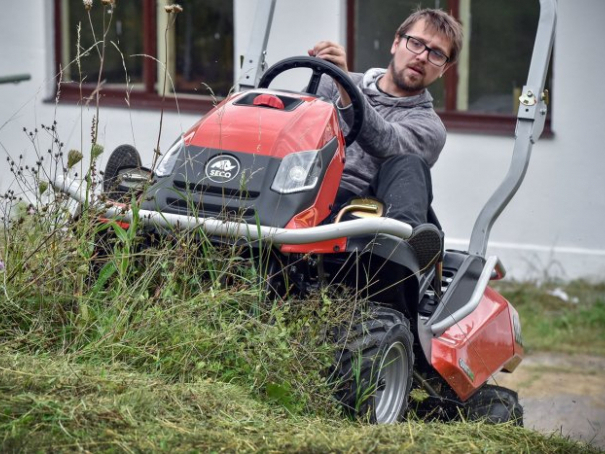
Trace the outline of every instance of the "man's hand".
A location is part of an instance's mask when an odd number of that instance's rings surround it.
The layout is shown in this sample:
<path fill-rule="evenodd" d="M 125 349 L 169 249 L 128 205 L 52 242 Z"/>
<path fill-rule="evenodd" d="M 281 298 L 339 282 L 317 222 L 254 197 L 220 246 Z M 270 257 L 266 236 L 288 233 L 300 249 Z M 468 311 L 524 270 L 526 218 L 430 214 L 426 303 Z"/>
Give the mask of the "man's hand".
<path fill-rule="evenodd" d="M 344 47 L 336 43 L 329 41 L 319 41 L 313 48 L 308 51 L 309 55 L 326 60 L 334 64 L 344 71 L 348 72 L 346 53 Z M 350 105 L 351 101 L 349 96 L 343 88 L 338 84 L 337 84 L 340 94 L 342 107 L 346 107 Z"/>

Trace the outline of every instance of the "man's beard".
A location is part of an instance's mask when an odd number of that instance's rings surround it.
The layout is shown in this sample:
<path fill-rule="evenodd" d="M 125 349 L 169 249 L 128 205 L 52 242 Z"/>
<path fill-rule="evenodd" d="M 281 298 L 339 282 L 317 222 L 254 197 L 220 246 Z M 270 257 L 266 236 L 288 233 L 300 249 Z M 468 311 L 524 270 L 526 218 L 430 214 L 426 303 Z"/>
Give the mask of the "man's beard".
<path fill-rule="evenodd" d="M 403 74 L 403 71 L 396 71 L 395 68 L 394 59 L 392 59 L 388 67 L 389 72 L 390 71 L 393 81 L 398 88 L 406 92 L 413 92 L 420 91 L 426 88 L 426 84 L 425 86 L 422 79 L 418 80 L 416 83 L 410 84 L 407 83 Z"/>

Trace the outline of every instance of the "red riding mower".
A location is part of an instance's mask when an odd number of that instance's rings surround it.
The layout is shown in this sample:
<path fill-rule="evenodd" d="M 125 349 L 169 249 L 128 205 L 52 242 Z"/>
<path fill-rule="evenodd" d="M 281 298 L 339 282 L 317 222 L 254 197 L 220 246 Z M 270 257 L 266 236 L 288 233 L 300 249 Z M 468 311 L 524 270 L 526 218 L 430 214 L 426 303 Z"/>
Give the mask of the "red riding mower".
<path fill-rule="evenodd" d="M 263 276 L 273 297 L 302 296 L 327 284 L 344 287 L 367 302 L 368 317 L 342 334 L 343 346 L 333 368 L 339 382 L 337 397 L 352 413 L 368 415 L 374 423 L 391 423 L 403 419 L 413 387 L 422 388 L 428 396 L 416 410 L 450 418 L 461 414 L 472 419 L 522 424 L 522 410 L 515 392 L 487 383 L 499 371 L 512 372 L 522 360 L 523 350 L 519 317 L 510 303 L 488 286 L 490 280 L 504 277 L 504 269 L 496 257 L 485 258 L 490 227 L 521 184 L 528 162 L 532 143 L 540 136 L 544 124 L 546 95 L 540 100 L 551 50 L 555 16 L 555 0 L 542 0 L 542 12 L 529 78 L 522 97 L 513 162 L 509 174 L 478 217 L 468 251 L 444 251 L 441 231 L 431 223 L 413 229 L 403 222 L 382 217 L 379 201 L 358 199 L 333 216 L 335 198 L 344 166 L 346 145 L 352 143 L 363 124 L 364 100 L 348 75 L 330 63 L 310 57 L 287 58 L 266 71 L 255 88 L 229 96 L 176 141 L 153 172 L 142 168 L 139 154 L 130 146 L 117 147 L 107 163 L 104 189 L 114 200 L 146 183 L 137 216 L 150 232 L 159 233 L 178 225 L 182 229 L 202 229 L 209 241 L 249 244 L 249 250 L 270 245 L 271 253 Z M 354 122 L 344 137 L 335 106 L 315 95 L 321 77 L 326 74 L 344 87 L 353 102 Z M 300 67 L 310 68 L 313 73 L 304 93 L 267 89 L 274 78 L 283 72 Z M 59 176 L 53 184 L 82 202 L 78 183 Z M 134 214 L 116 205 L 104 214 L 128 222 Z M 367 396 L 361 407 L 355 403 L 359 395 Z"/>

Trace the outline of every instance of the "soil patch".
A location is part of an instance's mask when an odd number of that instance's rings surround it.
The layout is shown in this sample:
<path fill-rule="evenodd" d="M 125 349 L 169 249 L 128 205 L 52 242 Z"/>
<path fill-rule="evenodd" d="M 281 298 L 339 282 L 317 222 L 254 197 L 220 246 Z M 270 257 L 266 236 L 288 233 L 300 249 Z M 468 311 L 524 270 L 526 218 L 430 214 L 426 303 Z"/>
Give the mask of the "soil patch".
<path fill-rule="evenodd" d="M 527 356 L 513 374 L 500 374 L 495 377 L 495 383 L 517 391 L 524 409 L 525 427 L 545 433 L 557 433 L 573 439 L 583 441 L 600 448 L 605 448 L 605 358 L 586 355 L 567 355 L 555 353 L 540 353 Z"/>

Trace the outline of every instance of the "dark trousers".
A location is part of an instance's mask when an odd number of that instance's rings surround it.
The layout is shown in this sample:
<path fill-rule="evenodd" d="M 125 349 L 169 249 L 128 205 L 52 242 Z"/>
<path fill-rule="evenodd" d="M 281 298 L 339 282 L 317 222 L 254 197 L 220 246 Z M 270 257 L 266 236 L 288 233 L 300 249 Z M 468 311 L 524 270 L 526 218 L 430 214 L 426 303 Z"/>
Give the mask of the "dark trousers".
<path fill-rule="evenodd" d="M 430 207 L 433 197 L 431 176 L 429 167 L 423 159 L 415 155 L 398 155 L 387 159 L 383 163 L 367 189 L 363 194 L 356 194 L 343 188 L 339 189 L 336 200 L 336 205 L 340 207 L 351 198 L 357 196 L 367 196 L 374 197 L 383 202 L 386 210 L 385 216 L 405 222 L 414 227 L 429 222 L 438 223 Z"/>

